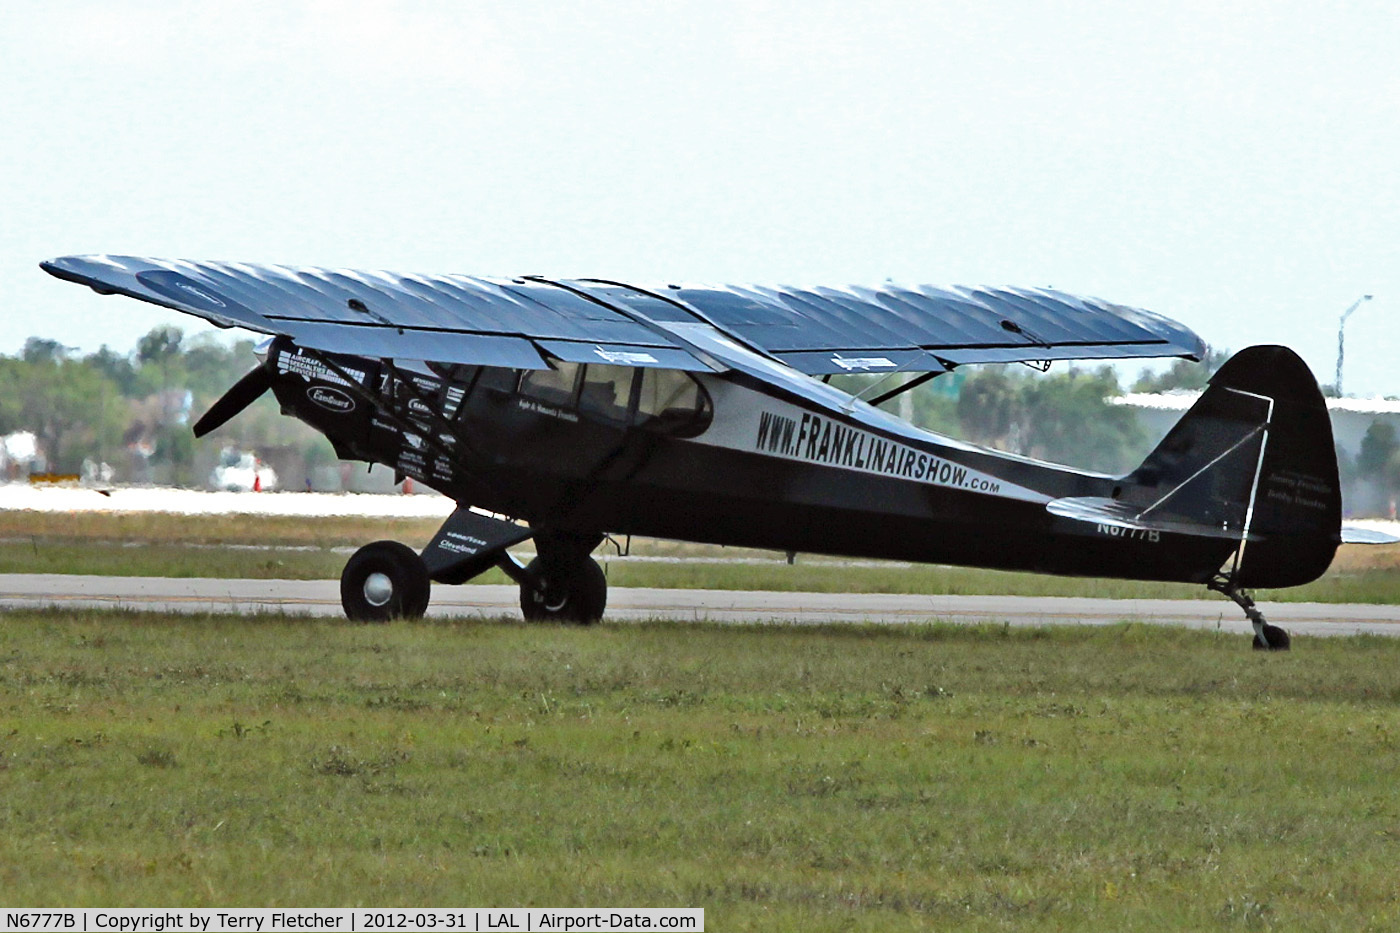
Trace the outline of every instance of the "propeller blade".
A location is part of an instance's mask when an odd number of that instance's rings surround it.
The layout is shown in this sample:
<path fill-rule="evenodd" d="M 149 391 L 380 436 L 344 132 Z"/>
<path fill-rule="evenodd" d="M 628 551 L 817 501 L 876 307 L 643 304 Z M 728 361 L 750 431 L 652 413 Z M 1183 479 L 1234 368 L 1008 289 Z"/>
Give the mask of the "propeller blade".
<path fill-rule="evenodd" d="M 220 427 L 258 399 L 271 387 L 271 378 L 267 368 L 259 366 L 245 375 L 208 409 L 193 427 L 194 436 L 198 438 L 206 435 Z"/>

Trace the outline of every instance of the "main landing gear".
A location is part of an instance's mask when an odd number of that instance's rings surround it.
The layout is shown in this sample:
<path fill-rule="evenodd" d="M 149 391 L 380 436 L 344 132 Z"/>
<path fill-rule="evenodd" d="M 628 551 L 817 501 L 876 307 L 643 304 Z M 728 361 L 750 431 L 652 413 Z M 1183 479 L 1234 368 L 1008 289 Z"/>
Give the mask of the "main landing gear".
<path fill-rule="evenodd" d="M 415 619 L 423 616 L 429 604 L 430 582 L 461 584 L 493 567 L 500 568 L 520 586 L 520 607 L 527 621 L 590 624 L 601 618 L 606 607 L 607 581 L 602 569 L 590 555 L 603 536 L 545 531 L 537 532 L 459 507 L 420 555 L 397 541 L 378 541 L 361 548 L 348 560 L 341 577 L 341 599 L 346 616 L 353 621 L 384 622 L 397 618 Z M 527 565 L 520 564 L 506 549 L 534 536 L 538 556 Z"/>
<path fill-rule="evenodd" d="M 1249 593 L 1236 585 L 1232 577 L 1223 574 L 1208 582 L 1207 586 L 1210 590 L 1221 593 L 1236 603 L 1245 613 L 1254 628 L 1253 649 L 1258 650 L 1281 651 L 1290 651 L 1291 639 L 1284 629 L 1267 623 Z"/>
<path fill-rule="evenodd" d="M 602 568 L 589 555 L 602 537 L 576 537 L 542 536 L 536 538 L 538 556 L 525 567 L 520 577 L 520 606 L 526 621 L 590 624 L 601 618 L 606 607 L 607 581 Z"/>

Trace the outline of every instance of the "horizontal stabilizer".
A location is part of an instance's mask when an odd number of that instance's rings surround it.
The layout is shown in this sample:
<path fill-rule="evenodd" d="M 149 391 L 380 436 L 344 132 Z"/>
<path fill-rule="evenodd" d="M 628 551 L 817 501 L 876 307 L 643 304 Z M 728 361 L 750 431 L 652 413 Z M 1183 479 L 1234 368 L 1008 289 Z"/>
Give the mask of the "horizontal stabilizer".
<path fill-rule="evenodd" d="M 1139 508 L 1118 500 L 1100 497 L 1067 497 L 1053 500 L 1046 505 L 1046 510 L 1057 517 L 1141 533 L 1158 532 L 1191 534 L 1195 536 L 1239 540 L 1240 530 L 1188 519 L 1165 512 L 1156 512 L 1143 516 Z"/>
<path fill-rule="evenodd" d="M 1341 529 L 1341 543 L 1354 544 L 1383 545 L 1400 543 L 1400 538 L 1379 530 L 1353 525 L 1344 524 Z"/>

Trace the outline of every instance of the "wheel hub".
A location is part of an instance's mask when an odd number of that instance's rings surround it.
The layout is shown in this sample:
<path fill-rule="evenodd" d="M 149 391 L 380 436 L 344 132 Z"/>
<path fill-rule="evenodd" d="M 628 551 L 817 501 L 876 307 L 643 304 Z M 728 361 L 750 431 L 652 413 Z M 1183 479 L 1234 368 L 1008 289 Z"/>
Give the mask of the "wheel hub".
<path fill-rule="evenodd" d="M 365 598 L 368 603 L 376 607 L 381 607 L 387 604 L 393 596 L 394 588 L 392 580 L 385 573 L 375 572 L 368 575 L 364 582 L 363 589 Z"/>
<path fill-rule="evenodd" d="M 547 580 L 541 580 L 539 586 L 534 595 L 535 602 L 550 613 L 557 613 L 566 607 L 569 601 L 568 592 L 560 588 L 553 586 Z"/>

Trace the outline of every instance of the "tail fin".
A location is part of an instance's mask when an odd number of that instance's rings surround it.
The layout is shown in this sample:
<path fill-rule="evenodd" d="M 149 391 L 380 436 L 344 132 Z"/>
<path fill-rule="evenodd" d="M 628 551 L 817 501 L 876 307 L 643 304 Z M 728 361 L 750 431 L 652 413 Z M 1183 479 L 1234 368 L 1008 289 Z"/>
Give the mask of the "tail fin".
<path fill-rule="evenodd" d="M 1275 346 L 1255 346 L 1237 353 L 1213 376 L 1205 393 L 1133 474 L 1125 478 L 1119 502 L 1137 509 L 1143 518 L 1206 525 L 1239 535 L 1241 544 L 1228 571 L 1240 587 L 1282 587 L 1306 583 L 1321 575 L 1330 563 L 1340 539 L 1340 487 L 1331 427 L 1324 399 L 1307 365 L 1291 349 Z"/>

